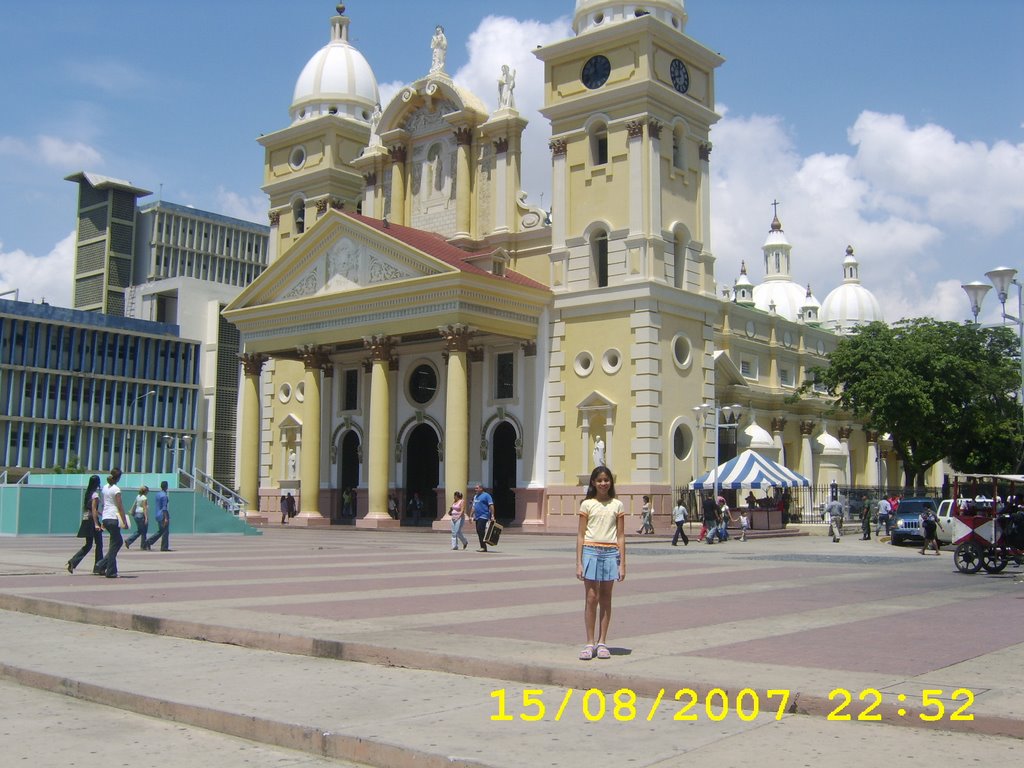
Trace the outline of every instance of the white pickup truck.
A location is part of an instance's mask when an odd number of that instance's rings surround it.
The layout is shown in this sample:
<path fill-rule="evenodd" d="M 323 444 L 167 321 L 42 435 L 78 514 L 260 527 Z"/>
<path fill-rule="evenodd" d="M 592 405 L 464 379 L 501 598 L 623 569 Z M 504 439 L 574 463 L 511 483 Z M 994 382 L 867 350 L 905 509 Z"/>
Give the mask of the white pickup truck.
<path fill-rule="evenodd" d="M 937 537 L 940 543 L 947 544 L 952 543 L 955 537 L 955 522 L 952 515 L 956 511 L 952 499 L 945 499 L 940 502 L 936 515 L 937 519 Z M 971 501 L 972 505 L 987 508 L 987 512 L 991 513 L 992 499 L 979 497 Z"/>

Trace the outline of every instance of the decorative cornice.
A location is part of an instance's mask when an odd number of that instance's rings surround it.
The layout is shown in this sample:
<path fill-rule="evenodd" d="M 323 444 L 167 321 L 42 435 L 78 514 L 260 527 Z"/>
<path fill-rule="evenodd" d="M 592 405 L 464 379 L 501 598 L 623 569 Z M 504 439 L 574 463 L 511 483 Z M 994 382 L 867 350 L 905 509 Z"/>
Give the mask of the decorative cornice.
<path fill-rule="evenodd" d="M 837 432 L 840 440 L 848 441 L 851 436 L 853 431 L 853 427 L 847 426 L 843 426 L 838 428 Z"/>
<path fill-rule="evenodd" d="M 459 127 L 454 131 L 456 142 L 458 146 L 471 146 L 473 133 L 472 128 L 465 127 Z"/>
<path fill-rule="evenodd" d="M 773 417 L 771 423 L 771 431 L 774 433 L 780 433 L 784 431 L 787 420 L 783 417 Z"/>
<path fill-rule="evenodd" d="M 816 426 L 816 422 L 813 420 L 802 420 L 799 425 L 801 436 L 808 437 L 812 435 Z"/>
<path fill-rule="evenodd" d="M 257 353 L 242 353 L 237 355 L 241 363 L 246 376 L 259 376 L 265 363 L 270 359 L 265 355 Z"/>
<path fill-rule="evenodd" d="M 316 212 L 318 216 L 322 216 L 326 213 L 328 208 L 329 202 L 327 198 L 321 198 L 315 201 Z"/>
<path fill-rule="evenodd" d="M 405 145 L 397 144 L 390 147 L 389 152 L 394 163 L 403 164 L 406 162 L 408 149 Z"/>
<path fill-rule="evenodd" d="M 281 214 L 280 211 L 273 210 L 268 212 L 268 218 L 270 226 L 278 226 Z"/>
<path fill-rule="evenodd" d="M 639 120 L 627 122 L 626 126 L 628 138 L 638 138 L 642 136 L 644 123 Z"/>
<path fill-rule="evenodd" d="M 567 152 L 567 141 L 563 139 L 558 139 L 549 141 L 549 148 L 551 151 L 553 157 L 565 156 Z"/>
<path fill-rule="evenodd" d="M 869 429 L 867 427 L 863 427 L 866 437 L 866 441 L 869 443 L 878 443 L 880 435 L 878 431 Z"/>

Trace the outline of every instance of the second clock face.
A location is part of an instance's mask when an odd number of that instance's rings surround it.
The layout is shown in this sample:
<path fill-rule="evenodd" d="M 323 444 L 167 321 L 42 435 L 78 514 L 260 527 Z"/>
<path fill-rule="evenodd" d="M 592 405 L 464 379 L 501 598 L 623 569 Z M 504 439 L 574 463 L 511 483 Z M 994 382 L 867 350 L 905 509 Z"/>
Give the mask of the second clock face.
<path fill-rule="evenodd" d="M 680 93 L 687 93 L 689 86 L 689 75 L 686 65 L 680 59 L 673 59 L 670 65 L 670 76 L 673 87 Z"/>
<path fill-rule="evenodd" d="M 581 79 L 584 85 L 589 89 L 595 89 L 604 85 L 610 75 L 611 67 L 609 60 L 604 55 L 596 55 L 587 60 L 583 67 L 581 75 Z"/>

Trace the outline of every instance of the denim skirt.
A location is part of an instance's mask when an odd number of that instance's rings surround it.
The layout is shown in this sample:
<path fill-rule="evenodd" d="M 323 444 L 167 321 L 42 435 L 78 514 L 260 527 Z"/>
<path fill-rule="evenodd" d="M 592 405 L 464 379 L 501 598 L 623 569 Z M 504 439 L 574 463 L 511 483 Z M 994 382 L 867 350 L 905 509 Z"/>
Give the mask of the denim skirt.
<path fill-rule="evenodd" d="M 582 550 L 583 578 L 590 581 L 614 581 L 618 579 L 619 561 L 619 552 L 617 547 L 602 547 L 585 545 Z"/>

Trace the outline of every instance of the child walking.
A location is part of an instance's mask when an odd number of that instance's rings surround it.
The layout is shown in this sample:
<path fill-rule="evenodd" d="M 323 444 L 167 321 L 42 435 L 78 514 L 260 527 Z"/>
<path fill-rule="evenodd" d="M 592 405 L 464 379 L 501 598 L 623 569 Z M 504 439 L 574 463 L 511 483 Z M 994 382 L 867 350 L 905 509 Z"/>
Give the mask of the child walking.
<path fill-rule="evenodd" d="M 577 562 L 576 575 L 585 585 L 585 610 L 584 615 L 587 643 L 579 654 L 579 660 L 591 660 L 595 655 L 600 659 L 609 659 L 611 655 L 606 643 L 611 614 L 612 591 L 615 581 L 623 581 L 626 571 L 625 548 L 625 509 L 616 496 L 611 472 L 606 466 L 599 466 L 592 471 L 586 497 L 580 506 L 577 539 Z"/>

